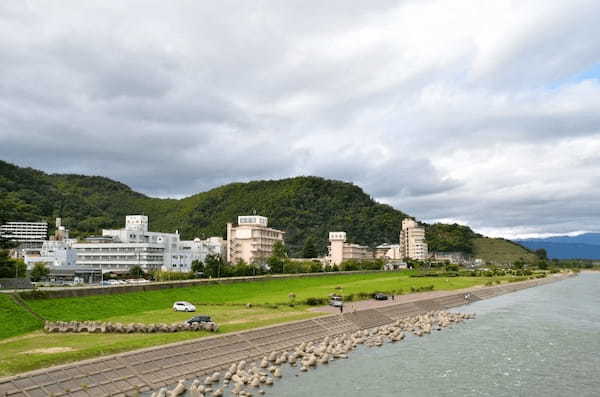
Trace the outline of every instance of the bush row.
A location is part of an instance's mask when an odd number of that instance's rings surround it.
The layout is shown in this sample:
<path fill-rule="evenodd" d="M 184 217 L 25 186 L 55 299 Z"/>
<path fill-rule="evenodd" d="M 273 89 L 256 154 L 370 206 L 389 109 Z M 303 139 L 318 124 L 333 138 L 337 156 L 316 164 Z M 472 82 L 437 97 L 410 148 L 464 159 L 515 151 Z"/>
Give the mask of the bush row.
<path fill-rule="evenodd" d="M 396 289 L 394 290 L 381 291 L 371 292 L 361 292 L 345 295 L 342 296 L 344 302 L 350 302 L 358 300 L 363 300 L 371 298 L 377 293 L 382 293 L 388 295 L 401 295 L 405 292 L 401 289 Z M 309 297 L 303 301 L 304 304 L 312 306 L 316 306 L 325 305 L 329 303 L 329 298 L 325 297 Z M 434 285 L 429 285 L 425 286 L 418 287 L 410 286 L 410 293 L 421 292 L 430 291 L 434 290 Z"/>

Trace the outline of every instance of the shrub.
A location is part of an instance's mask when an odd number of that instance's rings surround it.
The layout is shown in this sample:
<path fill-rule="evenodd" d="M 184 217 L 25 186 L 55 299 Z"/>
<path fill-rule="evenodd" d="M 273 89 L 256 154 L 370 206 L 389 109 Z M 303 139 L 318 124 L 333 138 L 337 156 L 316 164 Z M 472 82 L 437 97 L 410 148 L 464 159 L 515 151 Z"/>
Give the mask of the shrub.
<path fill-rule="evenodd" d="M 528 279 L 527 277 L 521 276 L 519 277 L 514 277 L 510 279 L 509 278 L 509 282 L 515 282 L 524 281 Z"/>
<path fill-rule="evenodd" d="M 323 305 L 327 304 L 328 300 L 325 298 L 308 297 L 305 301 L 306 304 L 310 306 L 316 306 Z"/>
<path fill-rule="evenodd" d="M 196 275 L 192 272 L 175 272 L 158 270 L 153 273 L 154 280 L 159 281 L 185 280 L 190 279 L 194 279 Z"/>
<path fill-rule="evenodd" d="M 427 285 L 429 286 L 425 286 L 417 287 L 411 286 L 411 292 L 419 292 L 430 291 L 434 290 L 434 285 Z"/>

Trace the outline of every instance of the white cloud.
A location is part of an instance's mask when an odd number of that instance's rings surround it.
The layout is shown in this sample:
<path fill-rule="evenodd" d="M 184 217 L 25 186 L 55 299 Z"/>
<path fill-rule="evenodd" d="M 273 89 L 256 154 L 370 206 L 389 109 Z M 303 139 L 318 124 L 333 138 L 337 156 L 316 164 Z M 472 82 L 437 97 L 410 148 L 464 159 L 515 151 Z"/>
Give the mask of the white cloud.
<path fill-rule="evenodd" d="M 481 232 L 511 237 L 598 229 L 597 205 L 600 200 L 600 81 L 593 76 L 580 77 L 600 60 L 600 26 L 595 21 L 600 5 L 593 1 L 388 1 L 384 2 L 292 1 L 281 3 L 230 1 L 214 3 L 185 1 L 178 3 L 128 1 L 109 5 L 105 2 L 26 2 L 14 0 L 0 4 L 0 158 L 49 171 L 101 174 L 120 180 L 149 194 L 178 197 L 233 181 L 312 174 L 355 182 L 375 197 L 422 219 L 464 222 Z"/>

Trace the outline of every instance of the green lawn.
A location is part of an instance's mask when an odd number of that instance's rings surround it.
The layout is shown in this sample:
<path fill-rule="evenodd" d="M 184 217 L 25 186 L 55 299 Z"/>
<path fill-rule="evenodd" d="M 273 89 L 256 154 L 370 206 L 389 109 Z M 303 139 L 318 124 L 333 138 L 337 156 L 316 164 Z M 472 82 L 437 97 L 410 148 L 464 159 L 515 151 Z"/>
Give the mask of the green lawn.
<path fill-rule="evenodd" d="M 334 288 L 340 286 L 344 295 L 362 292 L 370 293 L 380 290 L 386 291 L 402 289 L 405 293 L 410 292 L 411 287 L 434 285 L 436 290 L 443 290 L 463 288 L 487 282 L 487 278 L 466 277 L 444 278 L 409 278 L 409 272 L 396 272 L 353 275 L 339 275 L 323 277 L 311 277 L 230 284 L 202 285 L 184 288 L 177 288 L 154 291 L 72 298 L 29 300 L 27 302 L 33 310 L 46 319 L 57 320 L 96 320 L 170 308 L 174 301 L 183 300 L 191 302 L 200 307 L 204 304 L 243 304 L 247 303 L 258 304 L 288 304 L 288 295 L 291 291 L 296 294 L 296 300 L 300 302 L 310 297 L 325 297 L 332 292 L 341 291 Z"/>
<path fill-rule="evenodd" d="M 21 334 L 38 329 L 42 326 L 42 322 L 35 317 L 21 306 L 17 305 L 9 295 L 1 293 L 0 296 L 0 340 L 6 338 Z"/>
<path fill-rule="evenodd" d="M 346 295 L 362 292 L 371 293 L 377 291 L 402 291 L 407 294 L 412 287 L 434 285 L 435 290 L 450 290 L 485 284 L 491 278 L 465 277 L 434 277 L 410 278 L 410 271 L 398 272 L 297 278 L 230 284 L 206 285 L 133 293 L 73 298 L 26 300 L 27 304 L 38 314 L 49 320 L 99 320 L 115 322 L 169 323 L 182 321 L 190 317 L 190 313 L 176 313 L 171 310 L 172 302 L 179 300 L 185 300 L 195 303 L 198 309 L 197 314 L 208 314 L 220 325 L 219 334 L 314 317 L 323 314 L 306 311 L 308 307 L 299 303 L 310 297 L 325 297 L 334 292 L 340 292 Z M 186 332 L 170 334 L 45 334 L 39 330 L 42 324 L 8 297 L 0 295 L 2 310 L 0 316 L 3 325 L 0 330 L 0 376 L 8 375 L 78 360 L 205 336 L 215 334 L 204 332 Z M 297 305 L 289 307 L 289 292 L 295 293 Z M 246 308 L 245 303 L 252 303 L 252 308 Z"/>
<path fill-rule="evenodd" d="M 201 337 L 216 334 L 204 331 L 156 334 L 46 334 L 40 330 L 24 335 L 0 341 L 0 376 L 5 376 L 45 367 L 94 357 Z M 324 314 L 305 311 L 305 307 L 292 307 L 285 306 L 274 308 L 253 307 L 249 309 L 242 307 L 210 306 L 203 308 L 202 312 L 211 315 L 220 325 L 219 334 L 260 327 L 285 322 L 306 319 Z M 158 317 L 165 322 L 182 321 L 192 316 L 190 313 L 175 313 L 167 309 L 128 316 L 109 318 L 105 320 L 117 322 L 155 322 Z"/>

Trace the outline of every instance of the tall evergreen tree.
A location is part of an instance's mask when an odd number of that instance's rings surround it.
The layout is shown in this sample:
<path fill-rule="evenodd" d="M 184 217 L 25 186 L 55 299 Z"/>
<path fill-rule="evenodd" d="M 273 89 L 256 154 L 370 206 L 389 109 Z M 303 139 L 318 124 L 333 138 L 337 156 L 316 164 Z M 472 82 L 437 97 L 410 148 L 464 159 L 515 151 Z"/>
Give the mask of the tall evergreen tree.
<path fill-rule="evenodd" d="M 310 235 L 305 240 L 302 255 L 303 258 L 316 258 L 318 255 L 315 243 L 315 239 L 314 236 Z"/>

